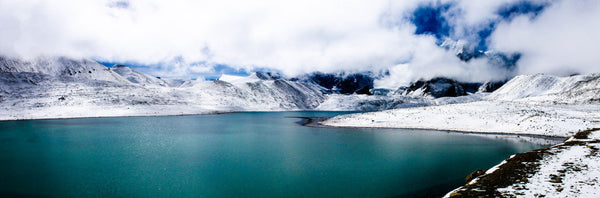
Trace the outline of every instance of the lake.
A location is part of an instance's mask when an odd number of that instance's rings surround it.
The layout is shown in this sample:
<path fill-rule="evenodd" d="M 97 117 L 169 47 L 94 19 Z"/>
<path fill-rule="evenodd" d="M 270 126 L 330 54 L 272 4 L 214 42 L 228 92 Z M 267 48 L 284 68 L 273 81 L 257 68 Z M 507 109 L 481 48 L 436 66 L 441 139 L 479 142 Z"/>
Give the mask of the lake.
<path fill-rule="evenodd" d="M 317 128 L 296 124 L 302 119 L 290 117 L 301 116 L 321 117 L 342 114 L 346 112 L 251 112 L 210 115 L 151 117 L 92 118 L 76 119 L 13 121 L 0 122 L 0 196 L 37 197 L 425 197 L 440 196 L 464 183 L 464 178 L 474 170 L 490 168 L 513 154 L 547 146 L 543 143 L 533 143 L 506 136 L 506 138 L 426 130 L 389 129 Z"/>

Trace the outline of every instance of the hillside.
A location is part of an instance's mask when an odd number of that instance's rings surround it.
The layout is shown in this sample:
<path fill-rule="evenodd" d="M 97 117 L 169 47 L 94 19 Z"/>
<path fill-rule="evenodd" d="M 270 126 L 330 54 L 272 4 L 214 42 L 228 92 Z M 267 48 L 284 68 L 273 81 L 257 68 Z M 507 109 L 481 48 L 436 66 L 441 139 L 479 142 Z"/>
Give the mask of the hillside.
<path fill-rule="evenodd" d="M 558 77 L 546 75 L 525 75 L 515 77 L 499 89 L 478 101 L 456 104 L 391 110 L 378 112 L 337 116 L 322 123 L 326 125 L 353 127 L 417 128 L 464 131 L 504 133 L 530 134 L 567 137 L 587 128 L 600 127 L 600 104 L 597 100 L 600 86 L 597 74 L 590 74 L 567 77 Z"/>
<path fill-rule="evenodd" d="M 0 72 L 5 73 L 32 73 L 40 75 L 45 75 L 53 77 L 59 80 L 82 81 L 89 80 L 106 81 L 123 84 L 127 84 L 128 81 L 118 74 L 110 70 L 104 66 L 94 61 L 86 59 L 73 59 L 65 57 L 39 57 L 33 60 L 25 60 L 0 56 Z"/>
<path fill-rule="evenodd" d="M 146 74 L 124 65 L 115 65 L 108 68 L 92 60 L 84 59 L 73 59 L 65 57 L 40 57 L 29 60 L 0 56 L 0 110 L 0 120 L 52 118 L 155 115 L 174 115 L 240 111 L 332 110 L 353 111 L 370 111 L 465 102 L 478 100 L 486 94 L 463 93 L 449 96 L 461 97 L 431 97 L 435 90 L 445 92 L 448 87 L 429 89 L 422 88 L 420 95 L 408 95 L 398 91 L 382 89 L 373 89 L 373 82 L 377 75 L 369 73 L 365 74 L 331 74 L 315 73 L 287 79 L 277 74 L 268 72 L 258 72 L 245 76 L 222 75 L 218 80 L 209 81 L 197 80 L 163 79 Z"/>
<path fill-rule="evenodd" d="M 39 58 L 32 60 L 25 60 L 14 58 L 0 57 L 0 120 L 55 118 L 152 115 L 173 115 L 236 111 L 291 110 L 313 109 L 324 100 L 323 91 L 320 86 L 310 83 L 289 81 L 282 79 L 259 79 L 256 74 L 246 77 L 237 77 L 238 80 L 225 79 L 214 81 L 204 81 L 162 80 L 121 65 L 108 68 L 94 61 L 85 59 L 77 60 L 63 57 Z"/>
<path fill-rule="evenodd" d="M 163 86 L 161 87 L 170 86 L 168 85 L 170 84 L 163 80 L 138 71 L 132 68 L 128 67 L 124 65 L 116 65 L 109 68 L 110 71 L 114 71 L 115 72 L 132 83 L 143 86 Z"/>
<path fill-rule="evenodd" d="M 527 101 L 544 103 L 565 104 L 598 104 L 600 100 L 600 74 L 578 75 L 567 77 L 559 77 L 548 75 L 538 74 L 536 75 L 524 75 L 515 77 L 499 89 L 488 96 L 488 100 L 501 101 Z"/>
<path fill-rule="evenodd" d="M 517 76 L 496 91 L 484 97 L 482 101 L 445 105 L 412 108 L 336 116 L 321 123 L 325 125 L 343 127 L 417 128 L 426 129 L 451 130 L 484 133 L 527 135 L 563 137 L 570 137 L 566 142 L 552 147 L 514 155 L 464 185 L 449 193 L 444 197 L 588 197 L 597 195 L 600 176 L 598 160 L 600 156 L 598 149 L 600 121 L 600 103 L 598 99 L 599 75 L 594 74 L 560 77 L 539 74 Z"/>

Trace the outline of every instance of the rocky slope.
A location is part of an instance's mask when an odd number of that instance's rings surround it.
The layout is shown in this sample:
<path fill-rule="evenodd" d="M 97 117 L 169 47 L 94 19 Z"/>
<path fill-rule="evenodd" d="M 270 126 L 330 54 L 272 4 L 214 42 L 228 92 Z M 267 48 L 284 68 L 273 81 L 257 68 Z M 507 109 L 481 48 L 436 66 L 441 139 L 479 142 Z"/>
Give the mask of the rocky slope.
<path fill-rule="evenodd" d="M 600 134 L 597 129 L 590 129 L 578 133 L 561 144 L 551 147 L 514 155 L 495 167 L 487 171 L 482 175 L 475 178 L 465 185 L 450 192 L 445 196 L 450 198 L 471 197 L 596 197 L 600 191 L 598 184 L 600 177 Z"/>

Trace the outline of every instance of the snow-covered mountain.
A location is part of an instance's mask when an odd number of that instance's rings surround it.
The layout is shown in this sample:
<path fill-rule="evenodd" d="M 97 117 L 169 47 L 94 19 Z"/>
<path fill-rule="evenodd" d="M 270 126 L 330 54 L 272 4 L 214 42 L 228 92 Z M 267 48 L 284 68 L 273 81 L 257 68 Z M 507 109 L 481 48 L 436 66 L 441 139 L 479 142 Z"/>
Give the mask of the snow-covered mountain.
<path fill-rule="evenodd" d="M 108 68 L 94 61 L 85 59 L 71 59 L 64 57 L 50 57 L 25 60 L 16 58 L 0 57 L 0 110 L 0 119 L 18 119 L 64 117 L 139 115 L 158 115 L 191 114 L 213 112 L 242 111 L 316 110 L 364 110 L 369 111 L 453 103 L 476 100 L 482 95 L 463 97 L 437 99 L 429 97 L 407 95 L 387 90 L 372 90 L 374 74 L 329 74 L 315 73 L 288 80 L 275 73 L 257 72 L 247 76 L 238 76 L 224 75 L 214 81 L 194 80 L 160 79 L 123 65 L 118 65 Z"/>
<path fill-rule="evenodd" d="M 474 58 L 478 58 L 484 56 L 485 52 L 484 51 L 476 50 L 474 45 L 471 44 L 465 41 L 460 40 L 456 40 L 446 39 L 440 46 L 455 53 L 457 57 L 463 61 L 469 61 Z"/>
<path fill-rule="evenodd" d="M 374 111 L 392 109 L 425 106 L 435 104 L 435 101 L 424 97 L 417 97 L 405 96 L 397 94 L 379 95 L 351 94 L 353 95 L 335 94 L 326 95 L 326 100 L 319 105 L 315 110 L 326 110 L 330 111 L 332 110 L 345 111 L 349 110 L 366 111 Z"/>
<path fill-rule="evenodd" d="M 313 109 L 323 102 L 324 98 L 322 87 L 315 84 L 287 80 L 274 78 L 265 78 L 270 75 L 263 73 L 253 73 L 249 76 L 245 77 L 226 75 L 221 76 L 219 80 L 209 81 L 202 81 L 194 83 L 181 88 L 189 92 L 198 96 L 200 100 L 194 101 L 207 106 L 224 106 L 228 107 L 232 110 L 280 110 Z"/>
<path fill-rule="evenodd" d="M 433 104 L 450 104 L 414 108 L 398 109 L 360 114 L 343 115 L 327 120 L 324 124 L 335 126 L 358 127 L 415 128 L 481 132 L 531 134 L 566 137 L 582 130 L 600 127 L 597 121 L 600 117 L 600 74 L 590 74 L 565 77 L 538 74 L 536 75 L 523 75 L 515 77 L 500 88 L 490 94 L 470 99 L 466 97 L 453 97 L 439 98 L 440 102 Z M 465 100 L 451 101 L 460 98 Z"/>
<path fill-rule="evenodd" d="M 476 45 L 463 40 L 458 40 L 446 39 L 440 46 L 450 51 L 454 52 L 457 57 L 464 62 L 468 62 L 474 59 L 486 59 L 489 64 L 499 68 L 502 68 L 506 70 L 506 74 L 501 75 L 515 75 L 515 70 L 516 64 L 521 57 L 521 53 L 505 53 L 494 51 L 485 51 L 478 49 L 476 49 Z"/>
<path fill-rule="evenodd" d="M 408 87 L 401 87 L 395 92 L 408 96 L 430 96 L 434 98 L 451 97 L 465 96 L 471 94 L 479 92 L 485 93 L 494 91 L 504 84 L 501 82 L 493 82 L 477 83 L 461 82 L 451 79 L 442 77 L 439 77 L 428 80 L 419 80 L 413 83 Z"/>
<path fill-rule="evenodd" d="M 69 79 L 72 80 L 93 80 L 108 81 L 118 83 L 126 83 L 128 81 L 118 74 L 109 70 L 109 69 L 95 61 L 84 59 L 72 59 L 64 57 L 39 57 L 33 60 L 25 60 L 0 56 L 0 72 L 21 73 L 33 73 L 55 77 L 65 80 Z"/>
<path fill-rule="evenodd" d="M 548 103 L 581 104 L 581 103 L 590 104 L 597 104 L 600 100 L 600 74 L 577 75 L 568 77 L 560 77 L 549 75 L 537 74 L 535 75 L 524 75 L 518 76 L 510 80 L 503 86 L 488 96 L 487 99 L 491 100 L 508 101 L 528 101 Z"/>
<path fill-rule="evenodd" d="M 17 119 L 65 117 L 137 115 L 159 115 L 192 114 L 212 112 L 243 111 L 316 110 L 362 110 L 369 111 L 470 102 L 479 100 L 502 101 L 527 101 L 561 103 L 593 103 L 599 101 L 599 92 L 600 74 L 568 77 L 556 77 L 545 75 L 534 75 L 518 76 L 491 94 L 482 93 L 499 87 L 502 83 L 462 83 L 450 79 L 440 78 L 415 82 L 411 87 L 401 88 L 395 91 L 372 89 L 373 76 L 360 74 L 334 75 L 316 73 L 299 78 L 287 79 L 273 73 L 256 72 L 248 76 L 238 76 L 224 75 L 214 81 L 194 80 L 160 79 L 123 65 L 118 65 L 108 68 L 92 60 L 61 57 L 49 57 L 26 60 L 0 56 L 0 119 Z"/>
<path fill-rule="evenodd" d="M 169 86 L 169 84 L 165 81 L 161 79 L 154 77 L 131 68 L 124 65 L 115 65 L 108 69 L 112 71 L 113 71 L 120 75 L 132 83 L 137 84 L 143 86 L 163 86 L 161 87 Z"/>
<path fill-rule="evenodd" d="M 378 76 L 374 74 L 369 72 L 364 73 L 324 73 L 317 72 L 299 76 L 291 79 L 293 81 L 297 81 L 317 84 L 321 86 L 330 93 L 351 94 L 365 94 L 370 95 L 370 89 L 374 88 L 373 85 L 374 79 Z"/>
<path fill-rule="evenodd" d="M 56 58 L 38 58 L 34 60 L 25 60 L 2 57 L 0 61 L 0 119 L 22 119 L 47 118 L 128 115 L 141 115 L 148 112 L 136 112 L 134 106 L 163 105 L 181 105 L 177 98 L 167 94 L 157 94 L 163 90 L 146 88 L 132 83 L 117 73 L 94 61 L 84 59 L 76 60 L 62 57 Z M 150 107 L 145 111 L 153 111 Z"/>
<path fill-rule="evenodd" d="M 246 77 L 223 76 L 221 80 L 209 81 L 162 80 L 140 72 L 125 66 L 116 66 L 108 68 L 94 61 L 85 59 L 77 60 L 62 57 L 52 58 L 38 58 L 34 60 L 24 60 L 16 58 L 0 57 L 0 120 L 17 119 L 106 116 L 157 115 L 193 114 L 212 112 L 292 110 L 314 109 L 325 100 L 322 87 L 313 83 L 280 79 L 277 75 L 265 73 L 255 73 Z"/>
<path fill-rule="evenodd" d="M 467 95 L 467 93 L 474 93 L 479 89 L 480 84 L 474 83 L 460 83 L 454 80 L 440 77 L 441 78 L 434 78 L 430 80 L 420 80 L 414 83 L 404 91 L 404 95 L 421 96 L 431 96 L 435 98 L 446 97 L 453 97 Z"/>

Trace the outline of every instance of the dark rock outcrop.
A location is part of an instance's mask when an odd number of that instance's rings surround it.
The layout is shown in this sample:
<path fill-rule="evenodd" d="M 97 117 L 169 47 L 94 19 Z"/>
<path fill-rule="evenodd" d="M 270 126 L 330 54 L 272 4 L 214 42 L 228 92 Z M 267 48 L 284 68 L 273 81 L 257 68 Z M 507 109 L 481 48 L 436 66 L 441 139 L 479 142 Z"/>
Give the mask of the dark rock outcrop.
<path fill-rule="evenodd" d="M 476 83 L 461 83 L 455 80 L 447 78 L 442 77 L 438 77 L 430 80 L 420 80 L 410 85 L 405 92 L 406 95 L 429 95 L 435 98 L 444 97 L 455 97 L 460 96 L 467 95 L 467 93 L 473 93 L 477 91 L 480 84 Z"/>
<path fill-rule="evenodd" d="M 336 74 L 324 73 L 316 72 L 311 74 L 310 74 L 290 79 L 290 80 L 295 81 L 302 81 L 311 82 L 319 85 L 326 89 L 331 93 L 352 94 L 371 94 L 370 90 L 373 89 L 373 85 L 374 77 L 369 73 L 365 74 L 357 73 L 347 75 L 342 73 Z"/>

